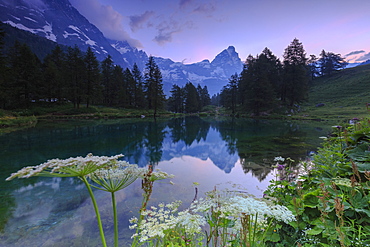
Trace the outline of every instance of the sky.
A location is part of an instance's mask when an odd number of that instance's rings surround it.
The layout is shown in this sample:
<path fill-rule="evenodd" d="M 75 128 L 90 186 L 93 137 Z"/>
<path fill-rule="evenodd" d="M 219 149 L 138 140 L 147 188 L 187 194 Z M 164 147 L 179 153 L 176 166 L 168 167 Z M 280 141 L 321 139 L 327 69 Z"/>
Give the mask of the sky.
<path fill-rule="evenodd" d="M 133 46 L 144 51 L 149 55 L 169 58 L 175 62 L 192 63 L 199 62 L 205 59 L 213 60 L 216 55 L 229 46 L 234 46 L 241 59 L 245 61 L 248 55 L 256 56 L 262 52 L 265 47 L 269 48 L 277 57 L 282 58 L 285 48 L 296 38 L 302 43 L 308 58 L 310 54 L 319 56 L 322 50 L 342 55 L 350 62 L 361 62 L 370 59 L 370 0 L 70 0 L 71 4 L 92 23 L 100 29 L 107 38 L 118 40 L 126 40 Z"/>

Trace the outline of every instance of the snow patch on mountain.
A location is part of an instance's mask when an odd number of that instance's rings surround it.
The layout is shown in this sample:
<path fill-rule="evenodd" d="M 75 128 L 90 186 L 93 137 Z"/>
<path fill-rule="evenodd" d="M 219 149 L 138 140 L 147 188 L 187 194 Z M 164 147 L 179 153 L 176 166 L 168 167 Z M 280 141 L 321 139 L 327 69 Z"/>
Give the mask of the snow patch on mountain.
<path fill-rule="evenodd" d="M 44 26 L 43 25 L 43 29 L 45 33 L 45 36 L 46 38 L 55 42 L 57 41 L 56 35 L 53 33 L 52 29 L 52 25 L 46 22 L 48 24 Z"/>
<path fill-rule="evenodd" d="M 20 23 L 14 23 L 13 21 L 7 20 L 9 21 L 4 21 L 4 23 L 6 23 L 10 25 L 19 29 L 27 31 L 35 34 L 36 33 L 35 30 L 32 29 L 27 27 Z"/>
<path fill-rule="evenodd" d="M 197 84 L 202 84 L 203 81 L 207 79 L 209 79 L 209 77 L 200 75 L 193 73 L 189 72 L 188 71 L 187 76 L 190 82 Z"/>
<path fill-rule="evenodd" d="M 23 17 L 26 19 L 34 22 L 37 23 L 37 21 L 28 17 Z"/>

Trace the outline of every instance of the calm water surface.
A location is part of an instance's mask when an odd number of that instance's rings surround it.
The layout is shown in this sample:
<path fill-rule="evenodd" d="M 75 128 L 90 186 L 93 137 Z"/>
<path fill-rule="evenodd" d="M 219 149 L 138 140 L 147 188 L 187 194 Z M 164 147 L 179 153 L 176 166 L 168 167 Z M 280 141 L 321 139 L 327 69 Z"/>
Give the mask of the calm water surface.
<path fill-rule="evenodd" d="M 319 137 L 328 134 L 331 125 L 327 123 L 313 122 L 295 122 L 264 120 L 234 119 L 218 120 L 190 117 L 167 120 L 119 120 L 40 122 L 36 127 L 7 134 L 0 135 L 0 246 L 101 246 L 94 212 L 87 191 L 80 180 L 69 178 L 42 178 L 20 179 L 4 182 L 6 177 L 25 166 L 37 165 L 53 158 L 65 158 L 85 155 L 89 153 L 109 156 L 122 153 L 128 162 L 142 166 L 152 164 L 164 171 L 175 175 L 172 186 L 168 181 L 155 184 L 151 204 L 155 205 L 161 202 L 169 202 L 181 199 L 184 203 L 184 207 L 188 206 L 194 197 L 193 181 L 198 183 L 199 195 L 211 190 L 216 186 L 221 189 L 237 183 L 257 197 L 261 196 L 269 181 L 274 177 L 273 160 L 276 156 L 291 157 L 296 160 L 303 159 L 320 145 Z M 120 246 L 126 246 L 133 232 L 128 229 L 128 219 L 136 215 L 141 203 L 141 185 L 138 181 L 117 194 L 119 220 L 120 224 Z M 103 220 L 108 245 L 112 245 L 113 236 L 110 194 L 96 190 L 96 195 Z"/>

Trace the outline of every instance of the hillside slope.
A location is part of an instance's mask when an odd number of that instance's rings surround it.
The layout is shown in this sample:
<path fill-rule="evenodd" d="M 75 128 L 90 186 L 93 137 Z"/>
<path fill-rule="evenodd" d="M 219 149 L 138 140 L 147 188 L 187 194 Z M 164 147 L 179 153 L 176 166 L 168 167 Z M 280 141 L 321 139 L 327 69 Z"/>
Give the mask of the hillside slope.
<path fill-rule="evenodd" d="M 308 102 L 304 103 L 305 112 L 311 116 L 324 116 L 330 118 L 359 117 L 363 117 L 369 114 L 367 110 L 366 104 L 370 102 L 370 64 L 367 64 L 356 67 L 342 70 L 330 76 L 318 78 L 313 81 L 310 87 L 309 97 Z M 325 105 L 318 107 L 318 104 Z"/>

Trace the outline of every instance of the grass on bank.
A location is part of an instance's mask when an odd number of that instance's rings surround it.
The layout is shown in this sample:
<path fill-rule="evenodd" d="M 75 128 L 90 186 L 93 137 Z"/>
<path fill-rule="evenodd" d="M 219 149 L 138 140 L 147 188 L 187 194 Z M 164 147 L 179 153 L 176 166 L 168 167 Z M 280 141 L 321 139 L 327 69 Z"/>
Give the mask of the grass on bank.
<path fill-rule="evenodd" d="M 318 78 L 312 81 L 308 97 L 308 101 L 302 104 L 302 112 L 296 115 L 314 118 L 325 119 L 350 119 L 355 117 L 360 118 L 368 117 L 370 109 L 367 105 L 370 101 L 370 64 L 339 71 L 330 76 Z"/>
<path fill-rule="evenodd" d="M 34 116 L 27 116 L 21 117 L 17 116 L 10 112 L 0 109 L 0 130 L 5 129 L 9 130 L 9 128 L 21 128 L 27 126 L 34 126 L 37 122 L 37 118 Z M 0 132 L 4 132 L 6 131 L 2 131 Z"/>
<path fill-rule="evenodd" d="M 72 119 L 76 120 L 101 119 L 111 119 L 134 118 L 154 118 L 154 110 L 136 109 L 129 109 L 98 106 L 90 106 L 87 108 L 84 104 L 79 108 L 74 108 L 72 103 L 62 104 L 39 102 L 37 103 L 33 103 L 28 109 L 15 109 L 11 111 L 8 111 L 0 109 L 0 132 L 2 133 L 20 129 L 26 127 L 31 127 L 35 125 L 39 119 L 60 120 L 67 120 Z M 216 106 L 208 106 L 201 112 L 193 114 L 202 117 L 212 116 L 219 113 Z M 158 110 L 156 116 L 158 118 L 179 117 L 190 114 L 174 113 L 163 110 Z M 224 111 L 221 112 L 227 115 Z"/>

